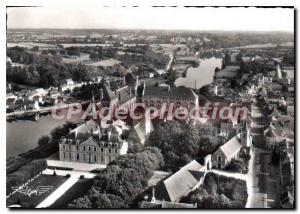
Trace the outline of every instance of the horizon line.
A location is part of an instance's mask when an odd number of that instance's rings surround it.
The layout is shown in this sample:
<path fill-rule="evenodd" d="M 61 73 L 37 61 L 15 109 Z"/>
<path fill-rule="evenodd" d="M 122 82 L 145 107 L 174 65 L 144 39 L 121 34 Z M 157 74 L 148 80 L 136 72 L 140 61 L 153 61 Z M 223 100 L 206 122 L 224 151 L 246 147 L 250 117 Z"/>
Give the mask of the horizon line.
<path fill-rule="evenodd" d="M 19 27 L 21 28 L 7 28 L 7 30 L 110 30 L 121 31 L 125 30 L 132 31 L 138 30 L 141 31 L 187 31 L 210 32 L 208 31 L 215 32 L 251 32 L 255 33 L 260 32 L 266 33 L 268 32 L 273 33 L 277 32 L 278 33 L 292 33 L 294 34 L 295 29 L 292 30 L 294 31 L 282 30 L 223 30 L 209 29 L 205 30 L 189 29 L 165 29 L 151 28 L 147 29 L 143 28 L 95 28 L 97 27 L 89 28 L 60 28 L 62 27 L 54 28 L 43 28 L 45 27 L 37 28 L 38 27 L 25 28 Z"/>

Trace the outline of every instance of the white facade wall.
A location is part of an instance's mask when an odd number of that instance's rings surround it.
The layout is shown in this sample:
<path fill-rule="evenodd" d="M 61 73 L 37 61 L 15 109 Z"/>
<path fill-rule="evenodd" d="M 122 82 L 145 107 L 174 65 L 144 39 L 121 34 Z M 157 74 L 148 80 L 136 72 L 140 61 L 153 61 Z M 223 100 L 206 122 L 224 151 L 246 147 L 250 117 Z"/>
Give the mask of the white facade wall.
<path fill-rule="evenodd" d="M 110 162 L 114 160 L 117 156 L 128 153 L 127 152 L 128 146 L 127 142 L 124 142 L 121 147 L 104 147 L 89 145 L 61 144 L 59 146 L 59 152 L 60 160 L 65 161 L 77 162 L 88 163 L 97 163 L 106 165 Z"/>

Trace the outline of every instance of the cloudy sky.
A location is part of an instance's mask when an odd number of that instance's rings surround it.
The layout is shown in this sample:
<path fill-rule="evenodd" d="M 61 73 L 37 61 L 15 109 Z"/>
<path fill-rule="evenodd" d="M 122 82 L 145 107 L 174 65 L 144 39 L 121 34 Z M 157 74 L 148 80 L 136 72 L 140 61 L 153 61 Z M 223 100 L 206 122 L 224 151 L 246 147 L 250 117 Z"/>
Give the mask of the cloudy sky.
<path fill-rule="evenodd" d="M 68 6 L 62 7 L 49 6 L 45 7 L 17 8 L 7 8 L 7 24 L 8 28 L 98 28 L 121 29 L 171 29 L 194 30 L 226 30 L 249 31 L 288 31 L 293 32 L 294 28 L 294 10 L 278 8 L 273 9 L 257 8 L 189 8 L 179 7 L 175 8 L 131 7 L 118 7 L 88 6 L 72 7 Z"/>

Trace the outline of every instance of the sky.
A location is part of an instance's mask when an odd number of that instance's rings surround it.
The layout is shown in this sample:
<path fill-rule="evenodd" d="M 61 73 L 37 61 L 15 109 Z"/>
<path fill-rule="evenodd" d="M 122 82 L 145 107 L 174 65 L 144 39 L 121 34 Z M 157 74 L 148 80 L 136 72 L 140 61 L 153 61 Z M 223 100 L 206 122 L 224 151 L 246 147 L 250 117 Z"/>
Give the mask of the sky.
<path fill-rule="evenodd" d="M 214 30 L 237 31 L 285 31 L 294 32 L 294 9 L 284 8 L 213 8 L 188 8 L 180 7 L 174 8 L 170 7 L 166 8 L 142 7 L 119 7 L 87 6 L 85 5 L 77 6 L 66 5 L 58 7 L 54 6 L 21 8 L 21 7 L 7 8 L 7 27 L 9 28 L 88 28 L 121 29 L 155 29 L 178 30 Z"/>

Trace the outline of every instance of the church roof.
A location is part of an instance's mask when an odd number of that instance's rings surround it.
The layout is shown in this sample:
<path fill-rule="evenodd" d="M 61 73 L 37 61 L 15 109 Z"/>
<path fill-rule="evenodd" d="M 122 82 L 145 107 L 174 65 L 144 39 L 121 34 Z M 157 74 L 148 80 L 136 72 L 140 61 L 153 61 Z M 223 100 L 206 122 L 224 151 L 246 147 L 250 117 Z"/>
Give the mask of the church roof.
<path fill-rule="evenodd" d="M 103 100 L 110 101 L 116 98 L 116 96 L 114 92 L 104 83 L 102 87 L 101 87 L 103 91 Z"/>
<path fill-rule="evenodd" d="M 146 86 L 144 90 L 144 96 L 164 97 L 170 97 L 186 99 L 193 99 L 197 97 L 197 96 L 193 91 L 192 89 L 181 86 L 179 87 L 170 87 L 170 91 L 169 92 L 168 87 L 150 86 Z"/>
<path fill-rule="evenodd" d="M 218 150 L 221 150 L 225 156 L 227 158 L 231 157 L 234 152 L 235 152 L 243 146 L 241 145 L 237 136 L 234 137 L 230 139 L 230 140 L 220 147 L 219 148 Z"/>

